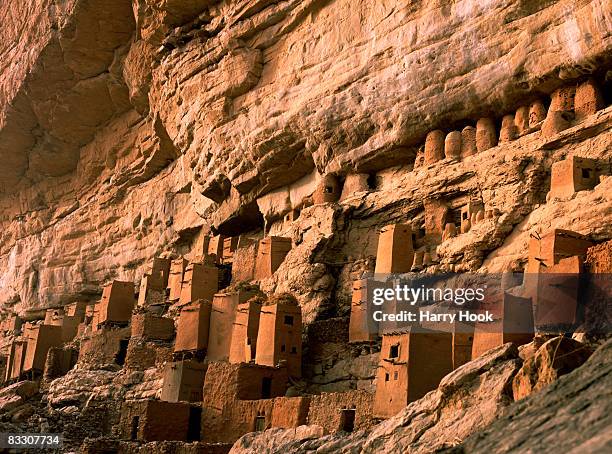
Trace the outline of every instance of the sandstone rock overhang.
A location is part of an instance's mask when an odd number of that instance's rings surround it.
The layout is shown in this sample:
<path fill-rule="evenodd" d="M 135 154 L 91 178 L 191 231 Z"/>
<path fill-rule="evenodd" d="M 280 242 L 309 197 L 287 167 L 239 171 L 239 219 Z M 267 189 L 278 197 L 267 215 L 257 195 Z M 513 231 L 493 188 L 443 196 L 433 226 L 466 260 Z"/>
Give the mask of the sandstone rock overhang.
<path fill-rule="evenodd" d="M 79 160 L 79 150 L 107 121 L 132 108 L 146 115 L 158 116 L 175 146 L 183 153 L 192 153 L 198 180 L 207 181 L 212 169 L 227 176 L 234 187 L 261 194 L 288 182 L 285 175 L 299 159 L 312 159 L 320 170 L 344 172 L 353 166 L 364 171 L 381 169 L 391 161 L 408 160 L 428 130 L 490 111 L 498 114 L 539 93 L 548 93 L 566 81 L 609 65 L 612 53 L 611 12 L 605 0 L 546 2 L 529 3 L 516 1 L 482 4 L 467 2 L 440 6 L 428 4 L 374 6 L 374 2 L 329 1 L 249 2 L 191 2 L 182 6 L 170 1 L 163 10 L 144 13 L 145 6 L 125 0 L 73 0 L 60 6 L 19 2 L 2 6 L 0 13 L 12 27 L 2 27 L 0 101 L 0 192 L 14 193 L 18 185 L 73 172 Z M 210 23 L 197 34 L 197 42 L 164 44 L 173 50 L 161 58 L 150 49 L 161 42 L 174 26 L 188 22 L 210 6 Z M 377 40 L 368 38 L 375 27 Z"/>
<path fill-rule="evenodd" d="M 0 8 L 3 25 L 0 29 L 0 53 L 3 62 L 0 69 L 0 192 L 13 193 L 21 180 L 34 182 L 42 178 L 67 174 L 75 170 L 79 158 L 79 149 L 91 140 L 96 131 L 109 120 L 130 107 L 126 87 L 121 75 L 121 49 L 127 45 L 136 27 L 131 3 L 126 0 L 103 0 L 95 1 L 73 0 L 68 2 L 5 2 Z"/>

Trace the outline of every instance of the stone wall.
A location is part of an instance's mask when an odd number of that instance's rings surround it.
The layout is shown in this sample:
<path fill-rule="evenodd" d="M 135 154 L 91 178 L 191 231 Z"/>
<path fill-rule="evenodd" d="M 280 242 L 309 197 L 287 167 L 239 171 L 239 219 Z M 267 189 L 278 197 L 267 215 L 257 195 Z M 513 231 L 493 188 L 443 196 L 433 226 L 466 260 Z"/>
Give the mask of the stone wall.
<path fill-rule="evenodd" d="M 308 425 L 320 425 L 328 433 L 334 433 L 342 430 L 342 410 L 355 410 L 354 425 L 355 430 L 370 428 L 374 423 L 372 415 L 372 410 L 374 395 L 360 390 L 355 391 L 336 393 L 325 393 L 312 397 L 308 414 Z"/>
<path fill-rule="evenodd" d="M 142 314 L 136 314 L 130 319 L 131 333 L 131 337 L 146 340 L 153 340 L 170 341 L 174 336 L 174 320 L 168 318 L 155 316 L 155 315 L 144 313 Z"/>
<path fill-rule="evenodd" d="M 85 367 L 96 368 L 111 364 L 120 365 L 117 361 L 121 362 L 121 356 L 124 361 L 127 354 L 128 343 L 130 335 L 130 328 L 105 328 L 94 332 L 81 340 L 80 346 L 78 363 Z"/>
<path fill-rule="evenodd" d="M 277 428 L 294 428 L 306 424 L 310 405 L 311 397 L 279 397 L 275 399 L 271 417 L 271 426 Z"/>
<path fill-rule="evenodd" d="M 125 367 L 134 370 L 143 370 L 152 367 L 161 367 L 166 362 L 172 360 L 172 356 L 173 346 L 169 343 L 164 343 L 148 342 L 141 339 L 133 339 L 129 340 L 125 362 Z"/>
<path fill-rule="evenodd" d="M 380 340 L 375 341 L 368 345 L 348 345 L 348 319 L 343 317 L 329 319 L 313 322 L 308 327 L 304 344 L 306 347 L 304 359 L 304 376 L 309 384 L 306 391 L 316 393 L 325 392 L 329 393 L 361 389 L 373 391 L 372 382 L 375 376 L 378 365 L 378 352 L 380 348 Z"/>

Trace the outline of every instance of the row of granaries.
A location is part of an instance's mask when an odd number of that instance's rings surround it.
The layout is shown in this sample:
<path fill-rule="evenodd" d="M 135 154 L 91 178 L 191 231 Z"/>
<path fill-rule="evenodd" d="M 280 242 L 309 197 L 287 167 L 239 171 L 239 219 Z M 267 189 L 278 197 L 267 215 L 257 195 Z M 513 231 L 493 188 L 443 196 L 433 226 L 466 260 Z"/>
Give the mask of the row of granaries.
<path fill-rule="evenodd" d="M 200 262 L 156 258 L 136 293 L 132 282 L 115 281 L 104 288 L 101 300 L 95 304 L 80 302 L 47 311 L 43 322 L 22 322 L 16 314 L 2 321 L 1 331 L 15 336 L 3 361 L 6 383 L 28 378 L 51 380 L 64 374 L 77 363 L 102 365 L 113 362 L 121 366 L 144 368 L 163 365 L 163 385 L 159 398 L 124 402 L 117 430 L 122 438 L 141 441 L 176 440 L 231 443 L 245 433 L 272 427 L 296 427 L 303 424 L 318 424 L 329 432 L 367 427 L 380 418 L 390 417 L 414 400 L 435 389 L 443 376 L 489 349 L 510 341 L 520 344 L 529 343 L 538 329 L 553 326 L 575 326 L 578 322 L 578 280 L 591 242 L 572 231 L 556 230 L 531 240 L 528 265 L 520 291 L 503 291 L 500 299 L 491 306 L 496 315 L 495 326 L 475 324 L 469 331 L 452 328 L 443 333 L 421 325 L 418 330 L 404 322 L 374 322 L 368 289 L 377 282 L 366 279 L 354 282 L 349 328 L 328 326 L 324 337 L 331 339 L 348 331 L 348 342 L 369 344 L 383 338 L 374 395 L 362 390 L 307 396 L 286 397 L 293 381 L 302 375 L 302 315 L 298 303 L 289 295 L 264 296 L 255 285 L 223 288 L 228 267 L 240 278 L 259 280 L 272 276 L 292 247 L 291 238 L 266 237 L 257 244 L 251 272 L 244 273 L 247 256 L 240 256 L 242 238 L 204 237 Z M 537 126 L 569 124 L 568 103 L 571 98 L 572 117 L 581 118 L 601 107 L 600 96 L 592 80 L 575 87 L 556 90 L 548 114 L 539 102 L 518 110 L 515 116 L 503 118 L 501 141 Z M 415 233 L 410 225 L 394 224 L 380 231 L 375 273 L 405 273 L 428 263 L 421 250 L 414 251 Z M 566 196 L 597 185 L 594 161 L 572 156 L 553 165 L 551 185 L 552 195 Z M 440 132 L 429 134 L 425 148 L 425 161 L 441 159 L 440 148 L 448 156 L 456 156 L 458 139 L 463 153 L 475 132 L 475 150 L 494 145 L 488 121 L 480 120 L 475 131 L 465 128 L 459 136 L 453 132 L 442 142 Z M 469 203 L 461 212 L 459 230 L 468 231 L 469 225 L 495 215 L 477 203 Z M 425 232 L 444 240 L 456 234 L 457 227 L 446 222 L 448 216 L 436 216 L 436 207 L 429 217 L 437 221 Z M 316 202 L 334 202 L 337 188 L 326 179 Z M 388 301 L 385 313 L 398 311 L 395 301 Z"/>
<path fill-rule="evenodd" d="M 552 93 L 550 106 L 547 110 L 544 103 L 540 99 L 533 102 L 528 106 L 519 107 L 514 114 L 510 114 L 503 116 L 498 136 L 494 118 L 482 118 L 477 121 L 476 127 L 467 126 L 460 131 L 452 131 L 447 134 L 440 130 L 431 131 L 426 137 L 424 151 L 424 163 L 427 165 L 443 159 L 458 159 L 469 156 L 493 147 L 500 143 L 509 142 L 521 136 L 540 130 L 544 138 L 553 136 L 590 116 L 605 106 L 605 101 L 601 91 L 595 80 L 589 79 L 579 84 L 567 86 L 558 89 Z"/>

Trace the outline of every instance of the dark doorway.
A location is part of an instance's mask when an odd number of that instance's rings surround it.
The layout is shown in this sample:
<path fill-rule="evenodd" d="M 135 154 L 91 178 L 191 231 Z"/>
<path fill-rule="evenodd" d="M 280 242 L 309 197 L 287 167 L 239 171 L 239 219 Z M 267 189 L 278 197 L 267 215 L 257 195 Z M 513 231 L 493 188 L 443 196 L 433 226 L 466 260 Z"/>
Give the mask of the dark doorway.
<path fill-rule="evenodd" d="M 372 190 L 376 190 L 379 184 L 380 177 L 378 179 L 376 175 L 377 174 L 373 173 L 368 175 L 367 182 L 368 188 Z"/>
<path fill-rule="evenodd" d="M 265 421 L 265 416 L 257 416 L 255 422 L 255 431 L 264 431 L 265 429 L 266 424 Z"/>
<path fill-rule="evenodd" d="M 201 421 L 202 411 L 201 407 L 194 406 L 190 407 L 188 427 L 187 440 L 188 442 L 196 441 L 200 441 L 201 425 Z"/>
<path fill-rule="evenodd" d="M 262 380 L 262 396 L 260 396 L 264 399 L 271 398 L 272 390 L 272 379 L 269 377 L 264 377 Z"/>
<path fill-rule="evenodd" d="M 133 416 L 131 422 L 131 426 L 130 439 L 133 440 L 137 440 L 138 438 L 139 420 L 139 416 Z"/>
<path fill-rule="evenodd" d="M 444 228 L 446 223 L 452 223 L 460 226 L 462 221 L 468 218 L 468 212 L 462 213 L 461 207 L 456 209 L 449 209 L 442 223 L 442 228 Z"/>
<path fill-rule="evenodd" d="M 215 266 L 219 269 L 219 290 L 223 289 L 229 286 L 231 282 L 232 276 L 232 264 L 219 264 Z"/>
<path fill-rule="evenodd" d="M 119 345 L 119 350 L 116 355 L 115 358 L 115 363 L 118 365 L 123 366 L 125 363 L 125 359 L 126 359 L 129 340 L 127 339 L 121 339 Z"/>
<path fill-rule="evenodd" d="M 341 416 L 340 429 L 345 432 L 353 432 L 354 428 L 355 420 L 355 409 L 342 409 L 341 412 Z"/>

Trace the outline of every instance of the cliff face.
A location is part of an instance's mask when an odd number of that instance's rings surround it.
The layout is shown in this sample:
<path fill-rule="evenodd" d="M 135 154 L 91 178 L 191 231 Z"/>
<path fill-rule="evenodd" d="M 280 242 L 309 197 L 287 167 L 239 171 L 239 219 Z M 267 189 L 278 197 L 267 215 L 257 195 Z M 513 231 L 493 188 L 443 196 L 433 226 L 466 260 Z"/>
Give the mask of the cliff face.
<path fill-rule="evenodd" d="M 206 385 L 191 396 L 201 404 L 201 447 L 224 453 L 240 435 L 233 452 L 282 451 L 363 452 L 449 449 L 453 452 L 502 448 L 494 435 L 517 416 L 517 433 L 505 447 L 538 445 L 569 431 L 565 448 L 590 442 L 599 447 L 596 430 L 607 425 L 610 403 L 592 404 L 608 383 L 609 342 L 569 379 L 513 405 L 514 400 L 543 388 L 583 363 L 591 352 L 591 331 L 608 327 L 605 287 L 587 286 L 595 303 L 586 306 L 573 337 L 539 338 L 519 348 L 509 342 L 484 354 L 457 343 L 468 361 L 445 376 L 437 387 L 383 422 L 375 423 L 375 392 L 387 375 L 376 372 L 387 360 L 379 340 L 350 338 L 352 285 L 391 255 L 378 246 L 381 228 L 400 223 L 404 238 L 391 246 L 404 252 L 402 270 L 416 273 L 525 271 L 529 265 L 591 276 L 609 272 L 612 229 L 612 7 L 607 0 L 170 0 L 16 0 L 0 2 L 0 369 L 9 368 L 8 382 L 29 378 L 0 391 L 0 424 L 6 431 L 64 432 L 67 450 L 84 442 L 82 451 L 152 452 L 179 449 L 118 440 L 118 436 L 135 439 L 133 418 L 141 405 L 159 405 L 168 365 L 203 360 L 210 336 L 234 345 L 234 322 L 216 321 L 203 308 L 197 331 L 189 318 L 182 330 L 199 339 L 185 351 L 172 342 L 174 322 L 180 332 L 179 306 L 203 298 L 194 288 L 207 281 L 206 300 L 216 291 L 260 289 L 271 300 L 291 301 L 283 323 L 293 327 L 294 315 L 303 317 L 291 331 L 292 366 L 303 370 L 286 391 L 263 390 L 272 378 L 256 373 L 284 361 L 227 364 L 206 351 Z M 61 305 L 99 301 L 102 286 L 115 280 L 139 282 L 147 271 L 135 316 L 98 319 L 102 305 Z M 561 430 L 547 429 L 540 441 L 529 437 L 534 420 L 570 403 L 587 423 L 598 417 L 592 431 L 570 432 L 567 417 Z M 55 347 L 44 346 L 45 364 L 25 370 L 18 362 L 38 349 L 40 328 L 62 337 Z M 227 256 L 203 254 L 212 234 L 238 245 Z M 134 304 L 130 283 L 120 282 L 106 304 Z M 170 428 L 195 433 L 196 411 Z M 215 261 L 214 273 L 198 279 L 194 262 Z M 181 257 L 193 262 L 186 272 L 180 262 L 157 260 L 159 270 L 149 271 L 152 259 Z M 145 327 L 161 309 L 165 317 L 149 339 Z M 248 311 L 247 333 L 260 316 L 261 308 Z M 231 373 L 237 389 L 215 392 Z M 239 346 L 253 351 L 252 332 Z M 549 259 L 540 257 L 544 243 L 554 250 Z M 266 236 L 287 237 L 273 242 L 258 242 Z M 592 388 L 577 386 L 592 375 Z M 254 339 L 270 337 L 258 327 Z"/>
<path fill-rule="evenodd" d="M 5 2 L 0 6 L 0 264 L 0 306 L 21 312 L 98 294 L 100 285 L 113 277 L 138 281 L 148 260 L 161 252 L 189 253 L 201 232 L 213 230 L 232 235 L 283 230 L 278 221 L 293 208 L 301 208 L 322 175 L 370 174 L 374 191 L 340 206 L 307 208 L 289 233 L 302 240 L 275 277 L 262 285 L 269 290 L 293 289 L 311 320 L 322 313 L 346 314 L 347 284 L 355 273 L 369 268 L 376 244 L 376 229 L 392 220 L 420 219 L 425 198 L 479 196 L 502 214 L 500 221 L 482 225 L 471 237 L 446 243 L 440 262 L 459 269 L 500 269 L 526 259 L 525 245 L 531 228 L 567 227 L 598 240 L 612 237 L 609 224 L 596 221 L 610 214 L 609 181 L 583 199 L 538 208 L 546 199 L 549 164 L 571 153 L 609 160 L 611 115 L 609 109 L 548 141 L 534 134 L 463 161 L 413 169 L 428 130 L 461 128 L 484 116 L 497 118 L 590 74 L 604 85 L 612 54 L 612 12 L 606 0 L 413 2 L 333 0 L 244 1 L 184 0 L 77 0 L 62 2 L 41 1 Z M 586 204 L 592 208 L 581 216 L 559 216 L 559 211 Z"/>

